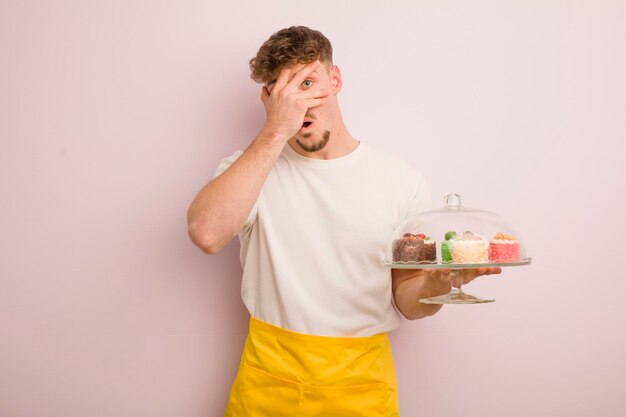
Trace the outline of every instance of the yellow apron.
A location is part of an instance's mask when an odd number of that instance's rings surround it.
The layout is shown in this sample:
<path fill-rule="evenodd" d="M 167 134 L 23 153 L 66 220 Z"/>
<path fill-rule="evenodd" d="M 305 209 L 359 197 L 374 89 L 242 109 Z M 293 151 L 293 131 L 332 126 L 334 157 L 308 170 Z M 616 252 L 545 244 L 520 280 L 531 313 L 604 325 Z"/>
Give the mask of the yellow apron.
<path fill-rule="evenodd" d="M 354 417 L 358 416 L 393 417 L 399 416 L 396 378 L 390 344 L 386 333 L 368 337 L 328 337 L 297 333 L 251 318 L 249 334 L 244 349 L 238 374 L 232 388 L 225 417 Z"/>

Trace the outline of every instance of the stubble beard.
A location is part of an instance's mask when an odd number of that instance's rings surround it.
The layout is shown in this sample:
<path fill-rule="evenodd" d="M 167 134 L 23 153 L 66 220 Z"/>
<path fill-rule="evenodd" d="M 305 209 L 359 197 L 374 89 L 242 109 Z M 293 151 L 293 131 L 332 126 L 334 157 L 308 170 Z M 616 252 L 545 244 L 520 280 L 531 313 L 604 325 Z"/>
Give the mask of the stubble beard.
<path fill-rule="evenodd" d="M 304 144 L 299 138 L 296 138 L 296 141 L 300 148 L 306 152 L 312 153 L 318 151 L 322 149 L 326 146 L 329 141 L 330 137 L 330 131 L 326 130 L 322 134 L 322 138 L 319 142 L 309 145 Z M 306 133 L 302 135 L 302 138 L 306 139 L 312 136 L 314 133 Z"/>

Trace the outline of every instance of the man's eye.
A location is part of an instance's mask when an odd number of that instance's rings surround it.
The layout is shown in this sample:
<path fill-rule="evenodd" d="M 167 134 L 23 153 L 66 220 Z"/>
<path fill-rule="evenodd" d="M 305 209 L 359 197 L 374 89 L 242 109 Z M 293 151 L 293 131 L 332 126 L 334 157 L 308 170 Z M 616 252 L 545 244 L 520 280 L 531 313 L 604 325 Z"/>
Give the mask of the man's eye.
<path fill-rule="evenodd" d="M 312 86 L 313 85 L 313 81 L 311 80 L 306 80 L 301 84 L 305 87 L 307 87 L 307 88 Z"/>

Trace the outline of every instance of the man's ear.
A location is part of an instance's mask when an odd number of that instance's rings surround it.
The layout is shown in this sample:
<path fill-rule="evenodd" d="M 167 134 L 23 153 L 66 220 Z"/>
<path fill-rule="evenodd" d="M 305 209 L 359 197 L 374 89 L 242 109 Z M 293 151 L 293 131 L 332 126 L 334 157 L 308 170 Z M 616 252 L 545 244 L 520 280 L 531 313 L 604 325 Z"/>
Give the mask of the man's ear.
<path fill-rule="evenodd" d="M 337 94 L 341 91 L 343 83 L 342 82 L 342 78 L 341 73 L 337 65 L 333 65 L 330 69 L 330 73 L 332 89 L 333 94 Z"/>

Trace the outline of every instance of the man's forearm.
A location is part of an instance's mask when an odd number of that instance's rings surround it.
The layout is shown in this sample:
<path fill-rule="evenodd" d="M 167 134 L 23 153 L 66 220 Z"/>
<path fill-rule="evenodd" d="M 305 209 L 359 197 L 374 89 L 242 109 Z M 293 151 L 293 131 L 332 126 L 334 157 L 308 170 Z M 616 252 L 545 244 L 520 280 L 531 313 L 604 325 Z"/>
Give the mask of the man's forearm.
<path fill-rule="evenodd" d="M 279 156 L 286 142 L 284 138 L 273 132 L 264 129 L 238 159 L 222 174 L 208 183 L 198 194 L 189 208 L 187 217 L 189 235 L 193 242 L 207 253 L 215 253 L 227 244 L 242 228 L 259 195 L 266 178 Z"/>
<path fill-rule="evenodd" d="M 449 290 L 449 285 L 439 281 L 433 281 L 432 276 L 429 280 L 429 275 L 423 270 L 418 273 L 408 271 L 394 270 L 394 279 L 393 292 L 395 304 L 403 315 L 408 319 L 413 320 L 422 318 L 436 314 L 441 309 L 442 305 L 432 305 L 419 303 L 419 299 L 446 294 Z"/>
<path fill-rule="evenodd" d="M 288 139 L 293 137 L 302 127 L 307 110 L 324 104 L 331 95 L 332 90 L 321 88 L 301 89 L 302 84 L 311 73 L 322 64 L 317 60 L 296 71 L 291 65 L 281 69 L 276 80 L 270 86 L 264 85 L 261 90 L 261 100 L 264 105 L 267 117 L 266 123 L 263 129 L 250 146 L 227 170 L 204 187 L 192 203 L 188 211 L 188 231 L 193 242 L 207 253 L 215 253 L 228 243 L 242 228 L 259 195 L 266 178 L 279 156 Z"/>

